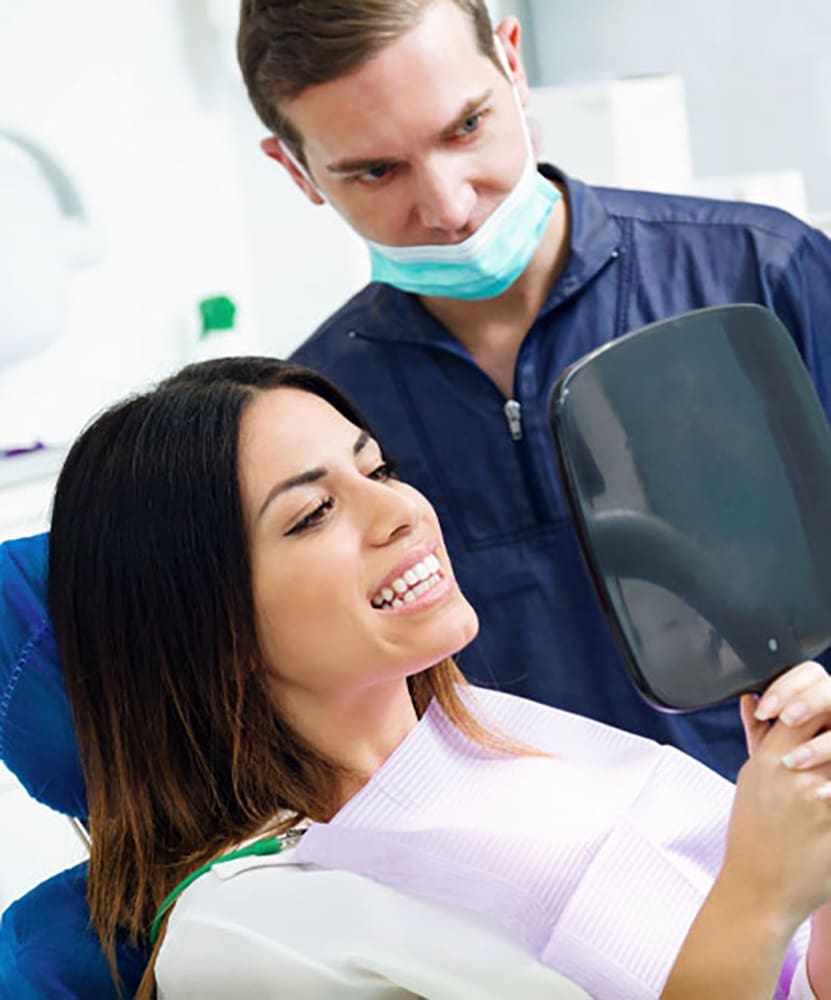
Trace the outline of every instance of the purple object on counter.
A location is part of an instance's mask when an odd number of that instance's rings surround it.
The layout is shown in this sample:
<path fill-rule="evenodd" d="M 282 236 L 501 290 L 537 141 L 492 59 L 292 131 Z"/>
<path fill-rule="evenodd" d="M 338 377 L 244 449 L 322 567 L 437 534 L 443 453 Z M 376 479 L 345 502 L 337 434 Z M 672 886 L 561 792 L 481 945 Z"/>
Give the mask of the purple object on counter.
<path fill-rule="evenodd" d="M 719 869 L 734 786 L 675 749 L 524 699 L 474 688 L 469 693 L 480 716 L 498 730 L 552 755 L 544 757 L 494 757 L 466 738 L 433 703 L 421 721 L 357 795 L 328 824 L 313 824 L 296 850 L 296 860 L 362 874 L 394 888 L 473 910 L 527 948 L 537 959 L 599 997 L 653 998 L 659 996 L 682 942 Z M 787 997 L 795 968 L 808 943 L 806 924 L 789 949 L 776 997 Z"/>
<path fill-rule="evenodd" d="M 5 458 L 10 458 L 25 454 L 29 454 L 43 450 L 47 447 L 40 441 L 36 441 L 32 446 L 23 446 L 0 451 L 0 457 Z"/>

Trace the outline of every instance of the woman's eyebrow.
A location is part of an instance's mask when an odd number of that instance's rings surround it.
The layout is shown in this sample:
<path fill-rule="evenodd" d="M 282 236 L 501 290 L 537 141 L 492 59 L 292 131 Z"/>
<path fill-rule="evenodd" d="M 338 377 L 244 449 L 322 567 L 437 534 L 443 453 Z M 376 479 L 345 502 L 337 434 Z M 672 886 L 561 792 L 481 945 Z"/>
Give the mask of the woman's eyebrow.
<path fill-rule="evenodd" d="M 317 467 L 288 478 L 274 485 L 268 493 L 263 502 L 257 516 L 259 520 L 270 503 L 280 495 L 294 488 L 320 480 L 328 474 L 328 470 L 324 467 Z"/>
<path fill-rule="evenodd" d="M 353 447 L 353 454 L 357 455 L 372 439 L 371 435 L 366 431 L 362 431 L 359 435 Z"/>
<path fill-rule="evenodd" d="M 328 475 L 328 470 L 324 467 L 316 467 L 288 478 L 274 485 L 265 498 L 257 515 L 258 520 L 272 501 L 278 496 L 294 488 L 318 481 Z M 362 430 L 353 446 L 353 454 L 357 456 L 372 439 L 368 432 Z"/>

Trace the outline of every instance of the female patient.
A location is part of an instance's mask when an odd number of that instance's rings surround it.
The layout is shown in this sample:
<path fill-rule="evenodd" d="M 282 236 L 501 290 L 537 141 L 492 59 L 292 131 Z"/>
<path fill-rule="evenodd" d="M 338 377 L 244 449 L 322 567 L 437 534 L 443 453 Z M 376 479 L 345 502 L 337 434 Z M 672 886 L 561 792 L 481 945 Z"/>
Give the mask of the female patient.
<path fill-rule="evenodd" d="M 88 788 L 92 842 L 88 892 L 93 922 L 111 959 L 117 927 L 143 939 L 168 893 L 199 868 L 253 841 L 259 853 L 224 860 L 190 882 L 161 921 L 162 933 L 139 995 L 171 997 L 547 997 L 716 997 L 831 996 L 831 939 L 826 902 L 831 894 L 831 750 L 823 731 L 831 713 L 831 683 L 818 664 L 803 664 L 779 678 L 758 703 L 746 696 L 741 707 L 752 755 L 734 788 L 677 752 L 520 699 L 467 687 L 449 657 L 474 638 L 478 620 L 456 585 L 434 512 L 424 497 L 398 480 L 360 417 L 334 388 L 311 372 L 271 359 L 241 358 L 190 366 L 155 390 L 112 408 L 82 433 L 65 463 L 55 497 L 50 554 L 50 605 L 74 713 Z"/>

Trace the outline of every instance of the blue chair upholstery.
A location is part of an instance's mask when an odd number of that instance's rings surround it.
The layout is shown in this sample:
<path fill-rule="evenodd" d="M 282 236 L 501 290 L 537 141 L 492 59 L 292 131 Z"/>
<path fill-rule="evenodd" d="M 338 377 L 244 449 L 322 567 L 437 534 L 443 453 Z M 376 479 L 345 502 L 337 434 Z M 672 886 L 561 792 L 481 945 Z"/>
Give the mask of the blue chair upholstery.
<path fill-rule="evenodd" d="M 0 544 L 0 757 L 34 798 L 56 810 L 80 818 L 86 818 L 86 792 L 72 719 L 47 608 L 48 535 L 43 534 Z"/>
<path fill-rule="evenodd" d="M 84 819 L 86 815 L 86 791 L 72 719 L 47 607 L 48 535 L 43 534 L 0 544 L 0 758 L 35 799 L 65 814 Z M 39 885 L 7 909 L 0 922 L 0 997 L 109 998 L 117 995 L 104 957 L 90 923 L 86 897 L 86 864 L 61 873 Z M 135 991 L 148 954 L 121 941 L 118 948 L 118 964 L 127 996 Z"/>
<path fill-rule="evenodd" d="M 0 997 L 18 1000 L 68 1000 L 73 997 L 88 1000 L 118 1000 L 118 995 L 96 935 L 90 926 L 86 898 L 86 862 L 44 881 L 7 909 L 0 920 Z M 117 960 L 125 998 L 134 995 L 146 964 L 147 956 L 143 951 L 131 947 L 123 939 L 117 946 Z"/>

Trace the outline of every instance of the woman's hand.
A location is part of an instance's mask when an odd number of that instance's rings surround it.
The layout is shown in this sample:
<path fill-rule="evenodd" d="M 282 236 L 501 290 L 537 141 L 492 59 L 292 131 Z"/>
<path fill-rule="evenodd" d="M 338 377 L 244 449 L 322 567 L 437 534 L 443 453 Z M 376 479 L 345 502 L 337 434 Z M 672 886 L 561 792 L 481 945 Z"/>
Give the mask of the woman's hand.
<path fill-rule="evenodd" d="M 792 668 L 775 680 L 766 690 L 757 703 L 751 695 L 742 696 L 741 711 L 748 744 L 748 751 L 752 756 L 769 729 L 769 723 L 777 719 L 790 728 L 807 725 L 817 718 L 827 723 L 831 717 L 831 678 L 820 663 L 809 661 Z M 831 732 L 824 728 L 817 736 L 794 748 L 783 762 L 789 768 L 806 769 L 831 762 Z"/>
<path fill-rule="evenodd" d="M 826 728 L 831 724 L 831 678 L 819 663 L 806 662 L 788 671 L 771 684 L 758 701 L 747 694 L 741 700 L 741 713 L 751 757 L 739 773 L 735 801 L 729 829 L 724 874 L 736 886 L 742 885 L 759 906 L 795 925 L 831 898 L 831 735 Z"/>
<path fill-rule="evenodd" d="M 818 663 L 803 663 L 778 678 L 759 700 L 744 695 L 740 708 L 751 756 L 739 774 L 722 869 L 688 934 L 662 993 L 663 1000 L 687 1000 L 692 996 L 728 996 L 733 1000 L 752 1000 L 774 994 L 788 944 L 797 927 L 815 910 L 808 957 L 808 973 L 815 996 L 831 997 L 831 967 L 826 967 L 826 956 L 831 954 L 831 931 L 827 925 L 831 907 L 821 905 L 831 898 L 831 743 L 825 730 L 831 722 L 831 679 Z"/>

